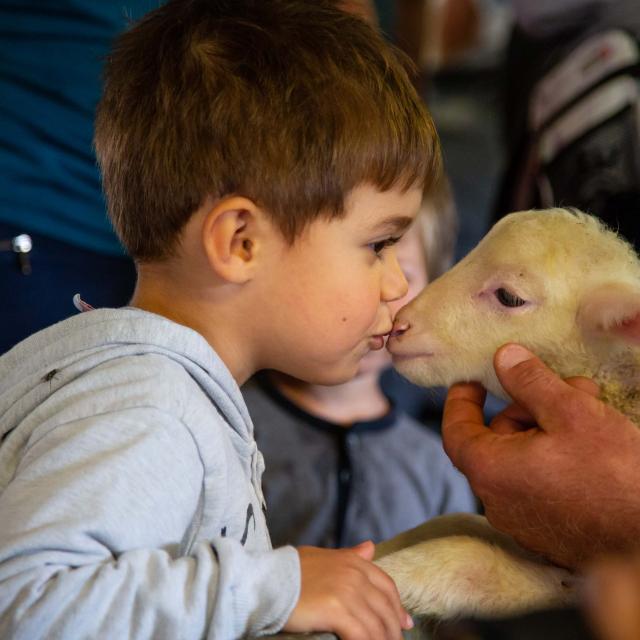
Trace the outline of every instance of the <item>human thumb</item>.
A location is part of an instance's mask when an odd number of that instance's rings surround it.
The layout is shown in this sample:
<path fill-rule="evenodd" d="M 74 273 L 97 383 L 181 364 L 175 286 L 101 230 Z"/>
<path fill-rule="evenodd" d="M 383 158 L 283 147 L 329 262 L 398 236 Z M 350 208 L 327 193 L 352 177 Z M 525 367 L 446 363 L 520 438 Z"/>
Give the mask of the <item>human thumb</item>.
<path fill-rule="evenodd" d="M 553 422 L 553 417 L 562 405 L 561 396 L 571 389 L 563 381 L 536 356 L 525 348 L 517 344 L 506 344 L 499 348 L 494 358 L 494 366 L 500 382 L 505 390 L 514 401 L 528 412 L 542 428 L 548 429 Z"/>
<path fill-rule="evenodd" d="M 364 559 L 369 561 L 373 560 L 375 552 L 375 546 L 373 542 L 368 540 L 350 548 L 351 550 Z"/>

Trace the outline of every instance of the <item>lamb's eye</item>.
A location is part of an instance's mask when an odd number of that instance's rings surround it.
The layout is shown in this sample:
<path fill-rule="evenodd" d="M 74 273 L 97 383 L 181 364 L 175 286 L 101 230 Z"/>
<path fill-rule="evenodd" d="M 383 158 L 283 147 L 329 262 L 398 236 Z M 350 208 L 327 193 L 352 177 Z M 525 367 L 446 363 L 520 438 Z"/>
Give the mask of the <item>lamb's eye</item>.
<path fill-rule="evenodd" d="M 500 288 L 495 291 L 495 295 L 498 300 L 503 306 L 508 307 L 518 307 L 526 304 L 526 301 L 514 294 L 503 288 Z"/>

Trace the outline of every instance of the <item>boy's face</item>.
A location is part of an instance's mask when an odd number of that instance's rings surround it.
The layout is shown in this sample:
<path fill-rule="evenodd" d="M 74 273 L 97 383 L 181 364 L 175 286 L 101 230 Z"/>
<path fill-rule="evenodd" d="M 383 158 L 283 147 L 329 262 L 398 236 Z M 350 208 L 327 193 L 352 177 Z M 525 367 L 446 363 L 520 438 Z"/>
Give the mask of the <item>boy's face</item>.
<path fill-rule="evenodd" d="M 391 331 L 393 315 L 390 303 L 403 297 L 407 291 L 407 282 L 399 265 L 392 242 L 400 237 L 415 218 L 421 202 L 421 190 L 416 187 L 403 192 L 398 189 L 381 192 L 369 185 L 361 185 L 353 190 L 347 200 L 345 217 L 330 220 L 317 218 L 292 245 L 288 246 L 274 228 L 271 246 L 277 249 L 270 253 L 264 279 L 266 285 L 261 303 L 262 311 L 260 320 L 262 349 L 261 368 L 276 369 L 299 379 L 318 384 L 338 384 L 349 380 L 357 373 L 361 359 L 370 351 L 384 348 L 384 335 Z"/>

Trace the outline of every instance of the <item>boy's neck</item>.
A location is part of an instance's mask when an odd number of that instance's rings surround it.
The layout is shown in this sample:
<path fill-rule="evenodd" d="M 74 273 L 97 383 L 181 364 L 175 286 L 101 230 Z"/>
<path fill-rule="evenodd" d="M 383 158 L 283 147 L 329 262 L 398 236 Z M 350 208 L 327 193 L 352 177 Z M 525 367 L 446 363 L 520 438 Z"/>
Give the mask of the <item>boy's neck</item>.
<path fill-rule="evenodd" d="M 257 371 L 250 357 L 251 351 L 250 332 L 244 332 L 242 323 L 238 321 L 233 305 L 223 304 L 220 291 L 215 295 L 197 283 L 192 286 L 186 285 L 190 280 L 175 276 L 175 264 L 171 269 L 155 264 L 152 265 L 138 265 L 138 280 L 130 305 L 162 316 L 179 324 L 189 327 L 202 335 L 226 365 L 239 386 Z"/>
<path fill-rule="evenodd" d="M 390 403 L 379 387 L 379 372 L 361 374 L 348 382 L 334 386 L 312 385 L 276 372 L 270 372 L 270 379 L 279 392 L 305 411 L 335 424 L 348 428 L 357 422 L 372 421 L 383 417 L 390 411 Z"/>

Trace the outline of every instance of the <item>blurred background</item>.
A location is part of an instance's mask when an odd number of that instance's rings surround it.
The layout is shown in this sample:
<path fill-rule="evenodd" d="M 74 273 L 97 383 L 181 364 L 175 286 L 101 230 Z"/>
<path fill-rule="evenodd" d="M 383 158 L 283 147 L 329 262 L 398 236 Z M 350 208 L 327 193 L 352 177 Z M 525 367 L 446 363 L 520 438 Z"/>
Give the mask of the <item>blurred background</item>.
<path fill-rule="evenodd" d="M 344 8 L 361 14 L 411 57 L 417 69 L 416 86 L 431 111 L 439 132 L 458 222 L 452 262 L 467 254 L 497 218 L 512 210 L 553 205 L 576 206 L 598 215 L 633 242 L 640 236 L 637 219 L 640 208 L 639 60 L 640 4 L 637 0 L 347 0 L 341 0 Z M 107 220 L 91 143 L 94 109 L 99 98 L 101 65 L 116 35 L 160 2 L 156 0 L 57 0 L 0 1 L 0 197 L 0 354 L 30 334 L 76 312 L 71 300 L 77 292 L 93 306 L 122 306 L 131 298 L 136 270 L 123 252 Z M 413 394 L 409 386 L 390 375 L 389 388 L 398 392 L 412 413 L 424 414 L 424 393 Z"/>
<path fill-rule="evenodd" d="M 597 215 L 639 248 L 640 239 L 640 0 L 335 0 L 370 21 L 414 61 L 416 87 L 432 113 L 439 133 L 454 208 L 453 239 L 445 261 L 450 265 L 465 255 L 499 218 L 511 211 L 550 206 L 576 207 Z M 71 299 L 77 294 L 94 307 L 126 306 L 135 286 L 135 267 L 124 253 L 107 219 L 92 143 L 94 111 L 100 95 L 101 67 L 115 37 L 148 11 L 162 3 L 157 0 L 0 0 L 0 355 L 30 334 L 78 312 Z M 348 497 L 357 511 L 371 497 L 368 484 L 359 499 L 354 492 L 348 423 L 326 429 L 338 463 L 327 472 L 327 484 L 339 486 L 333 509 L 344 532 L 331 543 L 339 544 L 355 533 L 345 527 Z M 439 431 L 445 389 L 420 390 L 389 370 L 382 375 L 382 387 L 392 404 L 420 422 L 420 435 Z M 401 470 L 410 456 L 423 456 L 409 442 L 391 455 Z M 451 491 L 450 477 L 444 472 L 427 481 Z M 285 487 L 291 484 L 290 460 L 281 460 Z M 504 405 L 489 397 L 486 409 L 488 418 Z M 434 505 L 437 510 L 462 510 L 461 502 Z M 355 429 L 356 442 L 364 441 L 364 429 Z M 326 467 L 327 453 L 323 448 L 319 459 Z M 287 449 L 274 440 L 277 455 Z M 389 463 L 388 445 L 382 447 Z"/>

